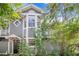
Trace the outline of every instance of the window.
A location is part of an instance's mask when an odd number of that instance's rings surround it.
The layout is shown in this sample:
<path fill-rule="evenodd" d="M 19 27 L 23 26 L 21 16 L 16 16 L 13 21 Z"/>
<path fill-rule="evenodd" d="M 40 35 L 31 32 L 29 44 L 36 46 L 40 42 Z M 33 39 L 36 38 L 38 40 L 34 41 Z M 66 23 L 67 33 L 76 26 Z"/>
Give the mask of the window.
<path fill-rule="evenodd" d="M 28 20 L 28 26 L 31 27 L 35 27 L 35 16 L 33 15 L 29 15 Z"/>
<path fill-rule="evenodd" d="M 20 24 L 20 21 L 16 20 L 18 21 L 14 21 L 14 24 L 17 28 Z"/>
<path fill-rule="evenodd" d="M 28 37 L 35 37 L 35 28 L 28 28 Z"/>

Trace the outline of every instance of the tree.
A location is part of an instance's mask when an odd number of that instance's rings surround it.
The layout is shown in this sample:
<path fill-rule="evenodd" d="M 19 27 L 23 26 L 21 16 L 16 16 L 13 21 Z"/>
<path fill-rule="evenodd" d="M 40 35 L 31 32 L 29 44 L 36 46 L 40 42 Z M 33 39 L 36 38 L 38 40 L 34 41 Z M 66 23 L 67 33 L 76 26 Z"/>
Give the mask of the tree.
<path fill-rule="evenodd" d="M 17 13 L 14 9 L 14 7 L 15 7 L 19 4 L 14 4 L 14 6 L 13 8 L 13 4 L 8 4 L 4 3 L 6 4 L 2 3 L 0 5 L 0 25 L 2 28 L 6 28 L 9 23 L 10 22 L 14 20 L 21 18 L 20 17 L 19 13 Z"/>
<path fill-rule="evenodd" d="M 64 8 L 63 11 L 65 12 L 62 15 L 65 14 L 64 16 L 61 17 L 65 17 L 63 18 L 63 22 L 61 22 L 58 20 L 58 21 L 52 23 L 52 25 L 50 27 L 52 27 L 53 30 L 53 34 L 52 34 L 52 41 L 53 41 L 53 44 L 55 42 L 56 44 L 60 45 L 60 50 L 59 51 L 60 51 L 59 55 L 75 55 L 75 52 L 74 52 L 76 50 L 76 47 L 74 45 L 76 44 L 74 42 L 76 42 L 78 39 L 77 39 L 77 36 L 75 36 L 77 33 L 75 33 L 79 31 L 77 29 L 78 29 L 78 23 L 77 22 L 78 22 L 78 18 L 76 18 L 76 16 L 77 14 L 76 15 L 74 11 L 75 11 L 75 7 L 73 6 L 74 4 L 63 4 L 64 5 Z M 68 17 L 68 14 L 71 14 L 71 12 L 74 12 L 75 15 L 72 15 L 72 16 Z M 60 12 L 61 12 L 61 9 L 59 7 L 56 7 L 55 9 L 60 9 Z M 79 6 L 76 3 L 75 6 Z M 61 6 L 56 4 L 57 6 Z M 76 7 L 77 9 L 78 7 Z M 68 14 L 66 14 L 68 12 Z M 57 10 L 56 10 L 57 13 Z M 55 21 L 56 19 L 54 20 Z M 53 8 L 52 9 L 53 10 Z M 64 20 L 66 20 L 64 21 Z M 76 27 L 77 26 L 77 28 Z M 53 6 L 54 6 L 54 5 Z M 59 10 L 58 10 L 59 11 Z M 53 12 L 52 13 L 53 13 Z M 52 15 L 53 16 L 53 15 Z M 56 15 L 57 16 L 57 15 Z M 73 16 L 73 17 L 72 16 Z M 72 18 L 71 17 L 72 17 Z M 72 44 L 71 44 L 72 43 Z"/>
<path fill-rule="evenodd" d="M 47 16 L 45 16 L 44 20 L 41 25 L 41 27 L 42 33 L 46 32 L 48 30 L 52 29 L 51 31 L 52 35 L 51 33 L 51 39 L 52 43 L 56 46 L 59 46 L 59 50 L 56 51 L 58 51 L 58 54 L 55 55 L 76 55 L 75 52 L 75 51 L 77 47 L 74 46 L 78 44 L 75 44 L 75 42 L 78 42 L 79 44 L 78 39 L 78 31 L 79 33 L 78 29 L 78 25 L 77 21 L 78 23 L 77 13 L 75 12 L 78 12 L 78 4 L 61 4 L 51 3 L 53 4 L 49 4 L 50 11 Z M 61 22 L 58 18 L 60 14 L 62 18 L 62 20 Z M 55 50 L 54 48 L 55 51 L 56 49 L 54 46 Z M 73 11 L 74 14 L 72 14 Z M 44 36 L 43 34 L 42 36 Z"/>
<path fill-rule="evenodd" d="M 35 51 L 35 55 L 39 56 L 43 56 L 47 55 L 47 52 L 44 47 L 44 40 L 45 42 L 43 35 L 41 34 L 45 32 L 41 31 L 41 28 L 39 28 L 38 30 L 37 28 L 35 39 L 35 46 L 36 50 Z"/>

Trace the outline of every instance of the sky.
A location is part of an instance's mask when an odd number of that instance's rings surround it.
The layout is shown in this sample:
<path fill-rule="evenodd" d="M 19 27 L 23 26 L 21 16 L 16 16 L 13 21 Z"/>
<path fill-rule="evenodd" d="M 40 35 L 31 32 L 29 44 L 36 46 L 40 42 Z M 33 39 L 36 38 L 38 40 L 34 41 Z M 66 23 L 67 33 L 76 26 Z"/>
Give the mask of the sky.
<path fill-rule="evenodd" d="M 48 4 L 44 3 L 36 3 L 33 5 L 35 5 L 47 12 L 46 6 L 47 8 Z"/>
<path fill-rule="evenodd" d="M 34 5 L 35 5 L 41 8 L 41 9 L 47 7 L 48 4 L 42 3 L 34 3 Z"/>

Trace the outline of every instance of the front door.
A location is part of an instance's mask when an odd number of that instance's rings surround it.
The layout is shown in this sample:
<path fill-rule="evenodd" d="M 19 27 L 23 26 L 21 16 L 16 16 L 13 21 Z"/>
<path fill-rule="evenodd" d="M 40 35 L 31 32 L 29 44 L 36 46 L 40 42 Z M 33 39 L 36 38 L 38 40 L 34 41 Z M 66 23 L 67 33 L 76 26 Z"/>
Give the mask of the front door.
<path fill-rule="evenodd" d="M 14 48 L 13 51 L 14 49 L 14 54 L 18 53 L 19 51 L 19 45 L 20 41 L 19 40 L 15 40 L 13 41 L 14 45 L 13 44 Z"/>

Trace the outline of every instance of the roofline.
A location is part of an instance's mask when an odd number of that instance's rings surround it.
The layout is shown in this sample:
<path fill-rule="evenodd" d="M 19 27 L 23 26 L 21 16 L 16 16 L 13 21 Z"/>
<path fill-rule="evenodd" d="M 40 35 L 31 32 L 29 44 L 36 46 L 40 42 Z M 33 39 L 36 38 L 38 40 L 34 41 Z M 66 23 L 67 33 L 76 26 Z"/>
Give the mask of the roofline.
<path fill-rule="evenodd" d="M 18 12 L 22 12 L 23 9 L 28 8 L 31 6 L 33 6 L 39 10 L 42 12 L 40 13 L 45 13 L 42 9 L 38 7 L 33 4 L 29 4 L 29 5 L 22 7 L 21 7 L 15 10 Z"/>

